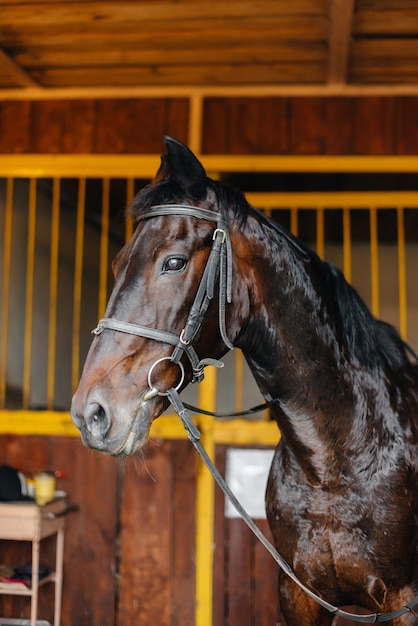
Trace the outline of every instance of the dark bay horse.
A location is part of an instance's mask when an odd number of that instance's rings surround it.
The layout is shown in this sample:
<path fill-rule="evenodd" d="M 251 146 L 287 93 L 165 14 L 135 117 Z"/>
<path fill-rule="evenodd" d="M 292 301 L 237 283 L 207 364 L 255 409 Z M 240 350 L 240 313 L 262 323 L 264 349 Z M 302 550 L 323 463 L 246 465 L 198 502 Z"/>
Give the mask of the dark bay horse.
<path fill-rule="evenodd" d="M 281 440 L 275 453 L 266 493 L 267 514 L 276 545 L 301 581 L 334 605 L 360 605 L 373 612 L 394 611 L 418 594 L 417 526 L 418 502 L 418 367 L 409 360 L 404 344 L 393 328 L 373 318 L 365 304 L 336 268 L 325 262 L 248 203 L 240 193 L 208 178 L 201 164 L 183 144 L 166 137 L 167 153 L 153 182 L 139 193 L 130 208 L 136 224 L 136 232 L 114 260 L 115 285 L 104 317 L 96 331 L 72 405 L 72 416 L 87 446 L 114 455 L 130 455 L 146 443 L 151 423 L 168 407 L 166 390 L 200 380 L 205 365 L 222 357 L 231 346 L 241 349 L 281 431 Z M 280 603 L 288 626 L 327 626 L 334 617 L 302 592 L 286 575 L 280 574 Z M 414 610 L 392 622 L 398 625 L 418 625 L 418 615 Z"/>

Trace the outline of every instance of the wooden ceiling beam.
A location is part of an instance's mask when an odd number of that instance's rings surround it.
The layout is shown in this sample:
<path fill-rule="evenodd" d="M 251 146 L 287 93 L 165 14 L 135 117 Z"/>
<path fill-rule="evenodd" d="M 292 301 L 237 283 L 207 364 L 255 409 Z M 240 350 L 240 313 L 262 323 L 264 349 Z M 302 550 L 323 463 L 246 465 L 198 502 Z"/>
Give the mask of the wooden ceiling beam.
<path fill-rule="evenodd" d="M 22 87 L 31 88 L 40 88 L 39 83 L 34 79 L 15 61 L 8 55 L 2 47 L 0 47 L 0 65 L 5 72 L 10 76 L 12 80 L 16 82 L 18 86 Z"/>
<path fill-rule="evenodd" d="M 212 98 L 255 97 L 253 98 L 272 97 L 379 97 L 411 96 L 418 97 L 418 83 L 408 83 L 366 84 L 349 84 L 273 85 L 269 84 L 261 85 L 214 86 L 194 85 L 174 85 L 123 87 L 83 87 L 43 88 L 39 87 L 19 88 L 0 88 L 0 101 L 15 100 L 45 100 L 78 99 L 175 98 Z"/>
<path fill-rule="evenodd" d="M 327 80 L 328 84 L 345 84 L 347 80 L 349 58 L 355 0 L 331 0 L 330 7 L 329 53 Z"/>

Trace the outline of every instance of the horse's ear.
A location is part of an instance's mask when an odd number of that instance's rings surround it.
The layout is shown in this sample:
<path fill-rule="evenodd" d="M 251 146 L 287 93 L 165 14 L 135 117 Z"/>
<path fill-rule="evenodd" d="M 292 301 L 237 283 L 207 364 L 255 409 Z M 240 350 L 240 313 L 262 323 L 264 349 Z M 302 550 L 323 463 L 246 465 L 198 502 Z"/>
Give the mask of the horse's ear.
<path fill-rule="evenodd" d="M 203 199 L 206 195 L 207 183 L 206 173 L 201 163 L 191 151 L 184 144 L 173 138 L 166 136 L 163 138 L 167 149 L 167 154 L 162 156 L 162 161 L 160 169 L 157 174 L 157 178 L 168 176 L 175 181 L 186 194 L 190 197 L 197 200 Z"/>

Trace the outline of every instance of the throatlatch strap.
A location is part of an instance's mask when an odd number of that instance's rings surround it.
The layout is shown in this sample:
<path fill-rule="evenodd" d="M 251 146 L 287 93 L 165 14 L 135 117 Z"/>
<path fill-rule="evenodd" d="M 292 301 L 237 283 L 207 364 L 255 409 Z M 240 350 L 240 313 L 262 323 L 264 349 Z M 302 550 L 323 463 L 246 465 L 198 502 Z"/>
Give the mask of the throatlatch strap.
<path fill-rule="evenodd" d="M 363 615 L 355 614 L 344 611 L 326 601 L 314 593 L 297 578 L 290 566 L 260 530 L 233 493 L 203 447 L 200 441 L 200 432 L 181 400 L 177 391 L 173 388 L 168 390 L 167 395 L 175 411 L 181 419 L 188 436 L 204 463 L 221 489 L 240 515 L 243 520 L 258 539 L 268 551 L 276 562 L 289 577 L 311 598 L 331 613 L 356 622 L 367 623 L 373 623 L 386 622 L 394 619 L 411 611 L 418 603 L 418 596 L 398 610 L 388 613 L 378 613 Z"/>

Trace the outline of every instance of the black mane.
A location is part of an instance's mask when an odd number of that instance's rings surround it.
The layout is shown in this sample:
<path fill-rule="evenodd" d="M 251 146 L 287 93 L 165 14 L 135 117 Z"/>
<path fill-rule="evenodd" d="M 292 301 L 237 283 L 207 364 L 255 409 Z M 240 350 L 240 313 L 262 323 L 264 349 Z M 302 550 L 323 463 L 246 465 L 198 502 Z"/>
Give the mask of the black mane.
<path fill-rule="evenodd" d="M 277 230 L 290 246 L 296 249 L 300 257 L 316 267 L 321 280 L 325 285 L 327 297 L 332 301 L 332 307 L 336 314 L 340 340 L 340 344 L 346 347 L 349 353 L 354 354 L 360 363 L 369 368 L 381 366 L 388 371 L 394 371 L 410 363 L 406 352 L 410 352 L 415 357 L 414 353 L 402 339 L 397 331 L 393 326 L 374 317 L 366 304 L 352 285 L 348 283 L 343 274 L 336 266 L 326 261 L 321 260 L 316 253 L 306 246 L 279 224 L 264 214 L 264 219 Z"/>
<path fill-rule="evenodd" d="M 320 259 L 316 253 L 306 246 L 278 223 L 263 214 L 264 220 L 274 227 L 292 248 L 296 250 L 299 257 L 315 267 L 320 280 L 325 286 L 325 295 L 331 303 L 332 309 L 336 315 L 340 344 L 356 357 L 359 363 L 369 368 L 374 368 L 381 366 L 387 371 L 394 371 L 409 364 L 408 351 L 414 356 L 413 352 L 402 339 L 397 331 L 393 326 L 374 317 L 366 304 L 355 289 L 348 283 L 343 274 L 336 266 Z"/>
<path fill-rule="evenodd" d="M 392 370 L 397 369 L 409 363 L 405 344 L 394 327 L 387 323 L 375 318 L 357 292 L 346 280 L 340 270 L 330 263 L 323 262 L 326 279 L 327 289 L 334 301 L 335 307 L 339 315 L 340 334 L 341 340 L 360 363 L 372 368 L 381 365 Z"/>

